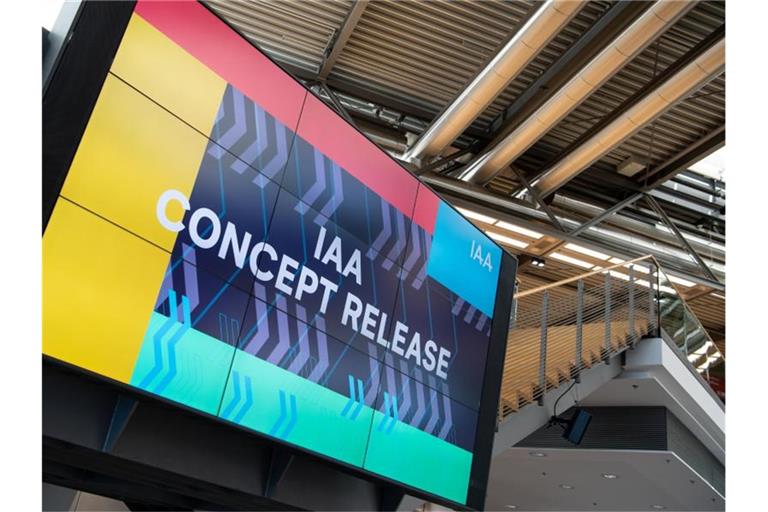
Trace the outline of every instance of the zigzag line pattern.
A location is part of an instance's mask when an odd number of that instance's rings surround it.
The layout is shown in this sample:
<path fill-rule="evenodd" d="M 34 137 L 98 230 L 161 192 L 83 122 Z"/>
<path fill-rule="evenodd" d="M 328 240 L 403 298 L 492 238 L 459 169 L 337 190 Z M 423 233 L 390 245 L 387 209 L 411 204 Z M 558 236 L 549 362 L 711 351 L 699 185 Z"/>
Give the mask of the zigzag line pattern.
<path fill-rule="evenodd" d="M 390 365 L 393 359 L 387 353 L 383 387 L 387 388 L 383 393 L 383 406 L 381 411 L 385 413 L 385 419 L 389 409 L 393 407 L 395 411 L 390 416 L 442 439 L 452 442 L 455 438 L 455 430 L 449 395 L 450 391 L 447 383 L 442 382 L 440 388 L 443 393 L 437 394 L 438 384 L 433 376 L 428 376 L 428 384 L 423 383 L 423 376 L 420 369 L 414 368 L 411 372 L 414 376 L 408 375 L 408 365 L 400 360 L 400 370 L 399 376 Z M 384 428 L 381 424 L 380 430 Z"/>
<path fill-rule="evenodd" d="M 176 376 L 178 363 L 176 355 L 176 347 L 186 333 L 192 326 L 189 300 L 186 295 L 181 295 L 181 324 L 179 325 L 176 292 L 171 288 L 168 292 L 168 317 L 153 334 L 153 365 L 149 372 L 145 375 L 139 383 L 139 388 L 151 390 L 156 393 L 161 394 Z M 172 335 L 168 336 L 172 328 L 177 325 L 179 326 Z M 163 355 L 167 353 L 167 364 Z M 154 381 L 163 374 L 159 381 Z"/>
<path fill-rule="evenodd" d="M 242 174 L 249 166 L 275 182 L 278 178 L 278 173 L 284 168 L 289 156 L 289 143 L 295 134 L 262 108 L 244 95 L 235 87 L 228 85 L 223 96 L 212 132 L 212 139 L 232 154 L 224 153 L 214 145 L 209 145 L 208 153 L 217 158 L 227 159 L 227 163 L 232 169 Z M 264 187 L 263 177 L 255 176 L 253 182 L 258 185 Z"/>
<path fill-rule="evenodd" d="M 465 323 L 472 324 L 475 318 L 477 319 L 473 326 L 475 330 L 482 332 L 487 336 L 490 336 L 490 318 L 469 303 L 465 301 L 460 297 L 456 296 L 456 299 L 452 308 L 451 312 L 455 317 L 460 318 Z"/>

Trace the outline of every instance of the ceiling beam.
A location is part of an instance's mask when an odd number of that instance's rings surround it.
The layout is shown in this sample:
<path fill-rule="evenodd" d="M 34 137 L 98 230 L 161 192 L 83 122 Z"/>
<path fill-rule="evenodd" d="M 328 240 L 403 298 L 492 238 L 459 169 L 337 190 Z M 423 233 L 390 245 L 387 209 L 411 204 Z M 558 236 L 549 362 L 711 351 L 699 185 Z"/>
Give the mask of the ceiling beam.
<path fill-rule="evenodd" d="M 672 26 L 696 4 L 693 2 L 655 2 L 645 12 L 609 43 L 536 111 L 532 113 L 496 145 L 470 163 L 460 176 L 462 180 L 477 183 L 486 183 L 508 165 L 512 163 L 603 85 L 623 67 L 643 51 L 647 45 Z"/>
<path fill-rule="evenodd" d="M 566 231 L 547 203 L 543 201 L 537 192 L 529 183 L 522 172 L 514 166 L 509 166 L 528 191 L 537 206 L 545 212 L 553 226 L 554 226 L 561 231 L 565 232 Z"/>
<path fill-rule="evenodd" d="M 326 49 L 324 57 L 317 74 L 317 78 L 322 81 L 326 80 L 358 23 L 363 13 L 368 5 L 369 0 L 356 0 L 353 4 L 350 10 L 340 28 L 336 30 L 334 36 Z"/>
<path fill-rule="evenodd" d="M 623 244 L 611 243 L 609 239 L 592 240 L 559 231 L 547 222 L 546 214 L 530 205 L 516 199 L 497 195 L 479 186 L 427 172 L 419 178 L 440 193 L 448 201 L 459 206 L 474 209 L 481 213 L 493 216 L 557 239 L 575 243 L 594 250 L 612 254 L 625 259 L 630 259 L 648 254 L 648 250 Z M 724 292 L 725 287 L 722 283 L 703 277 L 697 272 L 695 263 L 685 262 L 667 254 L 656 253 L 657 257 L 668 273 Z M 577 222 L 571 220 L 563 223 L 565 227 L 573 227 Z"/>
<path fill-rule="evenodd" d="M 442 153 L 488 106 L 528 65 L 570 21 L 582 7 L 583 2 L 556 0 L 547 0 L 534 8 L 534 12 L 529 18 L 485 65 L 472 80 L 455 98 L 430 125 L 408 151 L 404 158 L 410 162 L 416 162 Z"/>
<path fill-rule="evenodd" d="M 575 140 L 557 154 L 551 157 L 549 163 L 542 167 L 546 168 L 569 156 L 597 134 L 613 123 L 617 121 L 650 94 L 657 89 L 665 82 L 673 77 L 705 52 L 724 37 L 725 29 L 721 26 L 661 73 L 657 75 L 641 88 L 624 101 L 621 105 L 604 116 Z M 531 177 L 535 179 L 539 175 Z"/>
<path fill-rule="evenodd" d="M 714 274 L 680 231 L 671 219 L 667 215 L 655 199 L 650 195 L 646 193 L 645 198 L 651 207 L 659 216 L 662 220 L 672 231 L 708 277 L 714 281 L 719 282 L 718 278 Z"/>
<path fill-rule="evenodd" d="M 689 167 L 725 145 L 725 125 L 721 125 L 704 136 L 665 162 L 649 170 L 644 177 L 643 181 L 654 179 L 647 187 L 649 190 L 655 188 L 668 180 L 673 178 L 679 173 L 688 169 Z"/>
<path fill-rule="evenodd" d="M 488 146 L 493 146 L 499 142 L 521 122 L 546 101 L 548 97 L 558 90 L 580 69 L 633 21 L 652 3 L 649 2 L 614 2 L 590 28 L 569 47 L 567 51 L 530 85 L 526 89 L 523 94 L 494 118 L 488 126 L 488 135 L 494 137 Z"/>
<path fill-rule="evenodd" d="M 567 182 L 666 112 L 693 92 L 722 73 L 725 65 L 725 50 L 724 27 L 720 28 L 684 56 L 645 86 L 640 93 L 634 95 L 621 106 L 590 130 L 554 163 L 541 173 L 539 178 L 532 181 L 544 197 L 554 193 Z"/>

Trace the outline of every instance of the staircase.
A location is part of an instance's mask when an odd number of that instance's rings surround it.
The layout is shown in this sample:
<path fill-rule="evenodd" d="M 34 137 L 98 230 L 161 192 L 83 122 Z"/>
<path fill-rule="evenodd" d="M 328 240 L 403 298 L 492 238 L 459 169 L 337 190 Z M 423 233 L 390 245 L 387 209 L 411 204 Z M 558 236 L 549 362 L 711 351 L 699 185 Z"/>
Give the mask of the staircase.
<path fill-rule="evenodd" d="M 544 394 L 579 376 L 585 370 L 602 363 L 629 348 L 645 335 L 660 336 L 662 331 L 673 340 L 692 364 L 722 357 L 704 329 L 652 256 L 644 257 L 592 271 L 582 275 L 515 294 L 515 303 L 509 335 L 501 388 L 499 419 L 504 419 L 527 405 L 540 401 Z"/>

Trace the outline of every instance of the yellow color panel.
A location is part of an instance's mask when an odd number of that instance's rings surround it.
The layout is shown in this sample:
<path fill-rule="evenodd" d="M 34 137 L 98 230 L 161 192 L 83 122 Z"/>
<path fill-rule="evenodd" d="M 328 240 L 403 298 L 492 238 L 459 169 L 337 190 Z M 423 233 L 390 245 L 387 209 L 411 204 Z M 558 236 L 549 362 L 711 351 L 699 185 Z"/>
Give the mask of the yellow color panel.
<path fill-rule="evenodd" d="M 129 382 L 169 259 L 169 254 L 60 197 L 57 203 L 43 237 L 43 353 L 125 383 Z"/>
<path fill-rule="evenodd" d="M 156 203 L 161 194 L 168 189 L 179 190 L 189 197 L 198 173 L 208 139 L 200 134 L 112 75 L 108 75 L 62 189 L 61 195 L 170 251 L 174 245 L 176 234 L 162 227 L 156 218 Z M 210 112 L 212 123 L 222 92 L 199 97 L 200 108 Z M 177 214 L 179 219 L 183 213 L 179 207 L 177 212 L 169 211 L 169 217 Z"/>
<path fill-rule="evenodd" d="M 224 80 L 153 26 L 136 14 L 133 13 L 111 68 L 112 72 L 136 88 L 207 136 L 210 132 L 216 112 L 226 84 Z"/>

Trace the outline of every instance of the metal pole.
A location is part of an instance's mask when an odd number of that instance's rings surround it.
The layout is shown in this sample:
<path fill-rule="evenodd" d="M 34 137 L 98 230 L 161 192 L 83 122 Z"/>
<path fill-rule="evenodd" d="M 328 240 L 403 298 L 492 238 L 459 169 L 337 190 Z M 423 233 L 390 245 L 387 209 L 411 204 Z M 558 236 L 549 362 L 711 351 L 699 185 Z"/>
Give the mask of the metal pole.
<path fill-rule="evenodd" d="M 543 396 L 546 389 L 546 366 L 547 344 L 547 333 L 548 311 L 549 293 L 546 289 L 543 294 L 542 301 L 541 331 L 540 350 L 539 373 L 539 384 L 541 393 L 538 399 L 539 405 L 543 405 Z"/>
<path fill-rule="evenodd" d="M 577 284 L 577 298 L 576 321 L 576 370 L 577 372 L 576 377 L 577 383 L 580 379 L 580 373 L 583 363 L 583 301 L 584 285 L 583 280 L 579 280 Z"/>
<path fill-rule="evenodd" d="M 511 311 L 510 310 L 509 329 L 510 331 L 514 329 L 516 325 L 517 307 L 517 299 L 515 298 L 518 288 L 518 284 L 516 281 L 513 288 L 512 304 Z"/>
<path fill-rule="evenodd" d="M 657 320 L 655 312 L 656 288 L 654 280 L 654 275 L 656 271 L 655 265 L 652 262 L 649 266 L 649 272 L 650 274 L 648 280 L 650 289 L 649 294 L 648 326 L 648 334 L 655 334 L 655 325 Z"/>
<path fill-rule="evenodd" d="M 541 208 L 551 221 L 552 225 L 562 232 L 567 232 L 554 214 L 548 204 L 541 199 L 536 189 L 532 187 L 524 175 L 523 172 L 513 165 L 509 166 L 531 195 L 535 204 L 540 208 Z"/>
<path fill-rule="evenodd" d="M 610 274 L 606 272 L 605 277 L 605 315 L 604 319 L 605 325 L 605 338 L 604 342 L 606 354 L 605 357 L 605 362 L 608 363 L 608 357 L 611 351 L 611 287 Z"/>
<path fill-rule="evenodd" d="M 634 265 L 630 265 L 629 270 L 629 278 L 628 301 L 628 324 L 630 343 L 634 346 L 635 338 L 635 321 L 634 298 Z"/>
<path fill-rule="evenodd" d="M 672 231 L 688 252 L 694 259 L 699 266 L 709 278 L 719 283 L 719 280 L 683 235 L 678 228 L 651 194 L 645 194 L 645 197 L 648 203 L 661 219 Z"/>

